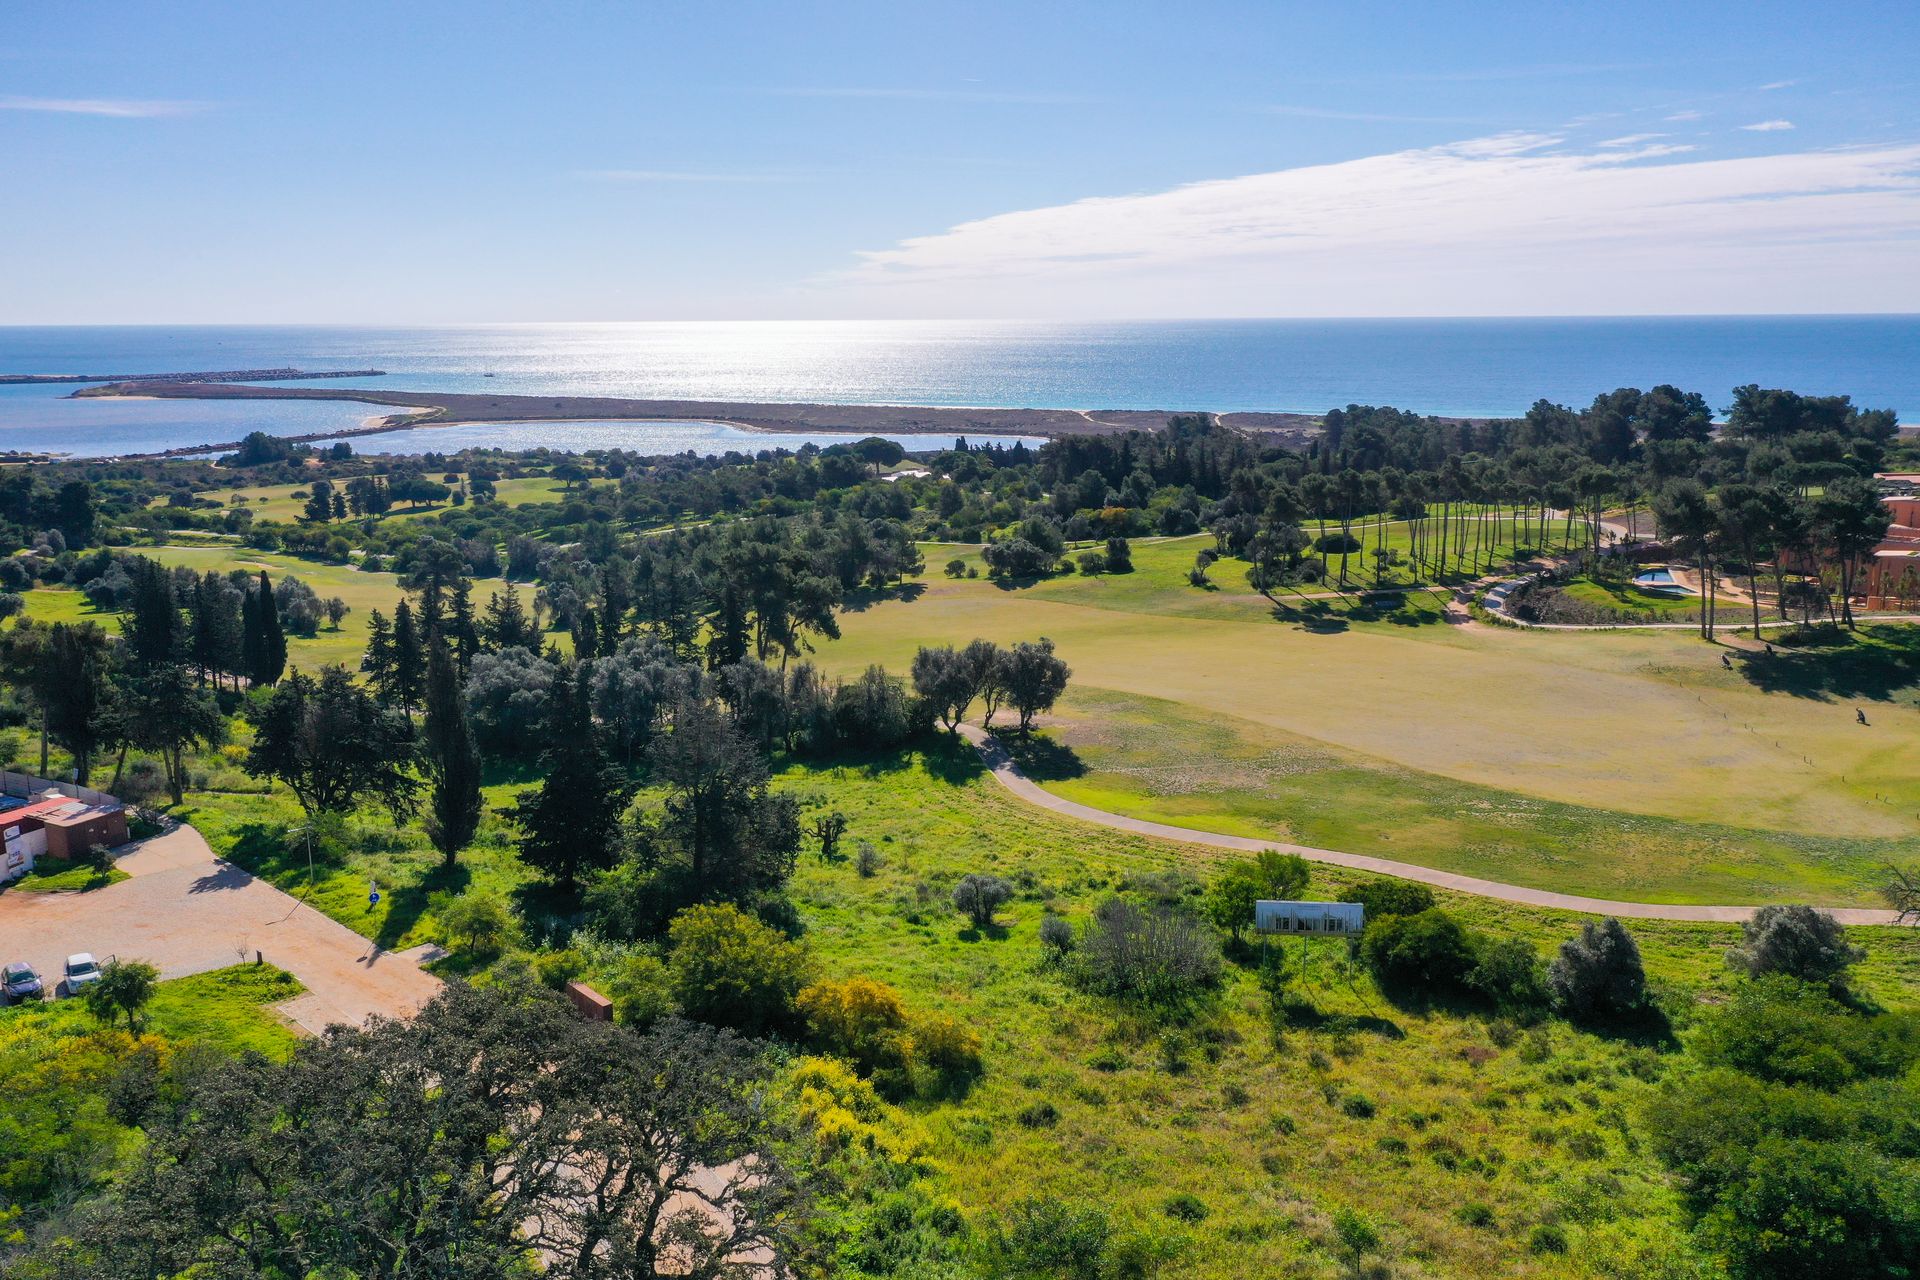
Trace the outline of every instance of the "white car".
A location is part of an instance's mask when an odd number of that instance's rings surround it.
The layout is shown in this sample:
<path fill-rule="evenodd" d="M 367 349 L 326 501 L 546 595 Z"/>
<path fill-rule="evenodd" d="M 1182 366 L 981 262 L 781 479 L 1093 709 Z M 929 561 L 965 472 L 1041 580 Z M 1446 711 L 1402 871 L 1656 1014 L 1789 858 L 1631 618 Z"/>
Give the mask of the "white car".
<path fill-rule="evenodd" d="M 102 975 L 100 967 L 91 953 L 78 953 L 67 957 L 65 964 L 65 980 L 69 995 L 77 995 L 85 987 L 99 981 Z"/>

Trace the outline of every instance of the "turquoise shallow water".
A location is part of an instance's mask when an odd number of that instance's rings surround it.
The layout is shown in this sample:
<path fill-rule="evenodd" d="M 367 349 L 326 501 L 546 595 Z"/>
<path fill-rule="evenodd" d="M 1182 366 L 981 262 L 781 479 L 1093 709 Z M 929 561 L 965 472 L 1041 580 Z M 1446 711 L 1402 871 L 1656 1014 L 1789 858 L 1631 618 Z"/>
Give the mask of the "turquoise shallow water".
<path fill-rule="evenodd" d="M 1701 392 L 1718 408 L 1744 382 L 1838 395 L 1920 421 L 1920 316 L 1849 317 L 1143 322 L 1124 323 L 824 322 L 663 323 L 409 328 L 353 327 L 0 327 L 0 372 L 131 373 L 292 366 L 313 369 L 379 367 L 389 374 L 365 385 L 396 389 L 770 401 L 1100 408 L 1318 411 L 1359 401 L 1450 415 L 1515 416 L 1540 397 L 1578 405 L 1615 386 L 1670 383 Z M 290 434 L 350 428 L 379 409 L 345 402 L 253 404 L 173 401 L 74 401 L 63 387 L 0 387 L 0 448 L 55 449 L 91 454 L 153 450 L 235 438 L 254 428 Z M 568 448 L 569 436 L 558 428 L 541 442 Z M 607 443 L 605 423 L 594 425 L 594 443 Z"/>

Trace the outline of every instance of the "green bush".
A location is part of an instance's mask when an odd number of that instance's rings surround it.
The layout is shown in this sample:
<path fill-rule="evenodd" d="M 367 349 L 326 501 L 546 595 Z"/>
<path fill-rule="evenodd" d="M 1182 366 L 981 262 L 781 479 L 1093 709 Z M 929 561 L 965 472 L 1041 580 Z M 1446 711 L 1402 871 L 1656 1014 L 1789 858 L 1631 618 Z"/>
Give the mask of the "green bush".
<path fill-rule="evenodd" d="M 1569 1248 L 1569 1241 L 1565 1230 L 1557 1224 L 1546 1223 L 1535 1226 L 1529 1235 L 1528 1244 L 1529 1251 L 1535 1254 L 1565 1254 Z"/>
<path fill-rule="evenodd" d="M 804 951 L 775 930 L 728 904 L 690 907 L 674 918 L 669 928 L 670 953 L 669 964 L 675 1002 L 687 1017 L 756 1036 L 793 1027 L 795 1001 L 807 978 L 810 965 Z"/>
<path fill-rule="evenodd" d="M 1643 1008 L 1646 1001 L 1644 969 L 1637 944 L 1619 920 L 1609 916 L 1600 922 L 1584 922 L 1579 936 L 1564 943 L 1549 972 L 1549 983 L 1557 1002 L 1570 1017 L 1583 1018 L 1622 1016 Z"/>
<path fill-rule="evenodd" d="M 1205 1220 L 1209 1212 L 1204 1202 L 1190 1193 L 1178 1193 L 1168 1198 L 1163 1205 L 1163 1210 L 1168 1216 L 1184 1222 L 1195 1223 Z"/>
<path fill-rule="evenodd" d="M 1437 901 L 1428 886 L 1413 881 L 1394 878 L 1377 878 L 1354 886 L 1343 893 L 1340 901 L 1362 903 L 1368 922 L 1385 917 L 1415 915 L 1433 908 Z"/>
<path fill-rule="evenodd" d="M 1476 964 L 1475 946 L 1467 931 L 1447 913 L 1436 908 L 1405 916 L 1385 916 L 1368 924 L 1362 943 L 1362 954 L 1373 973 L 1383 984 L 1436 993 L 1461 986 Z"/>
<path fill-rule="evenodd" d="M 1826 984 L 1838 991 L 1845 988 L 1847 969 L 1864 957 L 1864 952 L 1846 943 L 1845 930 L 1833 917 L 1810 906 L 1774 904 L 1762 907 L 1751 920 L 1743 923 L 1743 944 L 1728 953 L 1729 964 L 1752 977 L 1781 974 L 1806 982 Z"/>

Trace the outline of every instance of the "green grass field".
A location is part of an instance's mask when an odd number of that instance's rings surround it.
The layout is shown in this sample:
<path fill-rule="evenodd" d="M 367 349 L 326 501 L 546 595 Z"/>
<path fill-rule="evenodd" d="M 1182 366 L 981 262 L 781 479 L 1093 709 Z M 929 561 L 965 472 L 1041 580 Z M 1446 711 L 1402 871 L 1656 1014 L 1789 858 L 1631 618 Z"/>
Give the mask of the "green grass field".
<path fill-rule="evenodd" d="M 1167 1034 L 1076 992 L 1045 967 L 1034 929 L 1047 909 L 1078 924 L 1106 893 L 1144 874 L 1207 870 L 1207 852 L 1090 828 L 1037 812 L 973 776 L 964 757 L 934 757 L 932 765 L 786 773 L 785 783 L 849 814 L 849 840 L 871 839 L 884 857 L 878 875 L 863 880 L 850 864 L 804 859 L 793 885 L 808 924 L 807 940 L 829 975 L 867 974 L 899 986 L 914 1007 L 938 1009 L 979 1030 L 987 1042 L 988 1074 L 963 1101 L 915 1108 L 934 1143 L 934 1186 L 975 1216 L 1039 1193 L 1098 1203 L 1120 1217 L 1189 1239 L 1172 1275 L 1203 1277 L 1340 1274 L 1330 1221 L 1342 1208 L 1359 1212 L 1381 1233 L 1384 1257 L 1413 1273 L 1449 1276 L 1643 1276 L 1686 1250 L 1672 1189 L 1629 1125 L 1647 1082 L 1667 1069 L 1665 1053 L 1553 1025 L 1509 1039 L 1478 1016 L 1394 1004 L 1347 961 L 1343 943 L 1293 943 L 1300 985 L 1325 1020 L 1275 1039 L 1253 974 L 1236 970 L 1210 1021 Z M 1650 973 L 1682 1027 L 1698 1003 L 1722 1000 L 1732 980 L 1723 958 L 1737 928 L 1634 923 Z M 1544 954 L 1577 929 L 1575 916 L 1442 895 L 1443 904 L 1480 928 L 1530 939 Z M 1888 1002 L 1913 998 L 1920 943 L 1908 930 L 1853 931 L 1870 950 L 1861 985 Z M 1022 889 L 989 934 L 974 933 L 944 903 L 954 879 L 974 870 L 1006 876 Z M 1574 1240 L 1567 1258 L 1533 1256 L 1525 1245 L 1533 1226 L 1559 1222 Z M 1206 1218 L 1183 1226 L 1164 1211 L 1176 1193 L 1198 1197 Z M 1330 896 L 1346 879 L 1317 867 L 1310 897 Z M 1459 1211 L 1471 1201 L 1491 1209 L 1489 1226 L 1468 1226 Z M 1030 1126 L 1019 1118 L 1046 1103 L 1058 1121 Z"/>
<path fill-rule="evenodd" d="M 1698 596 L 1690 595 L 1677 597 L 1644 590 L 1629 583 L 1599 581 L 1584 575 L 1571 580 L 1564 589 L 1567 596 L 1598 607 L 1631 615 L 1653 613 L 1671 620 L 1684 620 L 1698 617 L 1702 607 Z M 1723 622 L 1735 626 L 1747 607 L 1723 603 L 1717 613 Z"/>
<path fill-rule="evenodd" d="M 199 1044 L 234 1053 L 252 1051 L 278 1057 L 285 1056 L 298 1038 L 295 1030 L 268 1007 L 300 996 L 305 989 L 292 975 L 270 965 L 243 965 L 160 982 L 145 1012 L 143 1029 L 174 1042 Z M 25 1003 L 0 1010 L 0 1041 L 22 1042 L 43 1038 L 47 1044 L 100 1029 L 100 1025 L 77 999 Z"/>
<path fill-rule="evenodd" d="M 1677 1058 L 1657 1044 L 1596 1036 L 1557 1022 L 1530 1031 L 1491 1023 L 1481 1011 L 1394 1003 L 1333 943 L 1293 943 L 1294 987 L 1318 1012 L 1276 1037 L 1252 970 L 1233 964 L 1221 996 L 1186 1027 L 1167 1029 L 1076 991 L 1045 965 L 1034 929 L 1048 910 L 1079 924 L 1105 895 L 1149 877 L 1207 876 L 1219 853 L 1098 829 L 1036 811 L 997 787 L 965 746 L 938 743 L 919 755 L 782 767 L 775 780 L 810 812 L 830 805 L 851 819 L 845 847 L 869 840 L 881 854 L 875 875 L 804 854 L 791 885 L 806 925 L 804 940 L 824 976 L 867 975 L 899 987 L 911 1007 L 949 1013 L 984 1036 L 987 1073 L 962 1098 L 908 1105 L 931 1148 L 925 1177 L 935 1198 L 956 1203 L 976 1223 L 1030 1195 L 1097 1203 L 1118 1219 L 1180 1240 L 1176 1275 L 1223 1280 L 1249 1275 L 1339 1275 L 1335 1214 L 1359 1213 L 1381 1237 L 1373 1259 L 1432 1276 L 1640 1276 L 1688 1254 L 1678 1205 L 1667 1179 L 1632 1130 L 1638 1101 Z M 414 825 L 399 832 L 369 815 L 352 823 L 343 853 L 324 861 L 315 905 L 391 946 L 433 937 L 432 895 L 451 889 L 512 891 L 528 881 L 494 819 L 454 874 L 440 872 Z M 1662 1003 L 1682 1035 L 1697 1006 L 1723 1001 L 1734 980 L 1724 961 L 1738 928 L 1651 922 L 1632 925 Z M 286 798 L 196 795 L 187 813 L 221 850 L 297 889 L 305 860 L 278 839 L 296 812 Z M 1868 952 L 1855 984 L 1871 1000 L 1909 1002 L 1920 987 L 1920 937 L 1909 930 L 1851 930 Z M 1443 904 L 1476 927 L 1529 940 L 1545 955 L 1578 928 L 1578 916 L 1441 894 Z M 991 930 L 974 930 L 947 905 L 954 881 L 973 871 L 1004 876 L 1019 888 Z M 1530 1233 L 1556 1223 L 1572 1241 L 1566 1257 L 1529 1252 Z M 1196 1196 L 1206 1212 L 1200 1221 L 1174 1221 L 1165 1211 L 1175 1195 Z M 1318 867 L 1310 896 L 1335 896 L 1348 875 Z M 366 913 L 363 890 L 371 877 L 388 893 L 381 911 Z M 506 801 L 511 784 L 490 787 L 489 806 Z"/>
<path fill-rule="evenodd" d="M 1463 830 L 1461 800 L 1515 810 L 1502 825 L 1546 824 L 1536 835 L 1483 841 L 1456 854 L 1481 875 L 1629 897 L 1740 901 L 1811 895 L 1835 902 L 1871 902 L 1865 870 L 1882 857 L 1920 851 L 1920 702 L 1920 658 L 1905 641 L 1862 640 L 1857 660 L 1786 652 L 1773 665 L 1722 667 L 1719 651 L 1686 632 L 1554 633 L 1446 625 L 1431 593 L 1365 602 L 1289 602 L 1284 609 L 1230 585 L 1240 566 L 1216 565 L 1217 592 L 1192 588 L 1184 577 L 1203 538 L 1138 543 L 1133 574 L 1053 578 L 1024 588 L 943 576 L 945 560 L 971 550 L 930 545 L 925 586 L 915 599 L 877 601 L 842 618 L 843 640 L 820 644 L 815 661 L 843 675 L 877 662 L 903 672 L 919 644 L 1051 637 L 1075 674 L 1060 713 L 1086 738 L 1181 741 L 1187 725 L 1232 724 L 1233 736 L 1330 750 L 1374 779 L 1348 797 L 1329 791 L 1321 831 L 1363 830 L 1383 772 L 1410 771 L 1435 785 L 1398 792 L 1378 853 L 1399 857 L 1398 846 L 1445 848 Z M 1178 823 L 1226 815 L 1243 834 L 1304 834 L 1315 827 L 1262 778 L 1237 788 L 1209 783 L 1203 756 L 1181 763 L 1151 751 L 1162 774 L 1152 787 L 1096 766 L 1079 780 L 1080 794 L 1134 795 L 1130 812 Z M 1115 695 L 1155 701 L 1147 720 L 1100 719 Z M 1539 806 L 1539 817 L 1521 817 L 1509 798 Z M 1690 824 L 1677 840 L 1655 818 Z M 1854 707 L 1869 708 L 1871 727 L 1856 724 Z"/>
<path fill-rule="evenodd" d="M 351 565 L 334 565 L 225 543 L 212 545 L 139 547 L 139 553 L 167 565 L 185 565 L 197 572 L 266 569 L 274 581 L 290 575 L 311 586 L 322 599 L 338 596 L 352 609 L 337 631 L 324 622 L 313 637 L 289 636 L 289 663 L 310 670 L 324 664 L 339 663 L 356 670 L 365 646 L 371 612 L 376 608 L 390 616 L 403 594 L 395 574 L 363 572 Z M 117 615 L 96 611 L 79 591 L 41 586 L 24 594 L 27 616 L 46 622 L 93 619 L 112 631 L 117 628 Z M 473 595 L 475 609 L 483 609 L 503 584 L 497 578 L 477 583 Z M 532 588 L 521 584 L 522 602 L 530 608 Z M 570 647 L 570 637 L 558 633 L 553 638 L 564 650 Z"/>
<path fill-rule="evenodd" d="M 281 484 L 200 491 L 196 496 L 226 506 L 239 506 L 252 511 L 257 519 L 293 523 L 304 516 L 306 497 L 293 497 L 296 491 L 304 495 L 310 491 L 306 484 Z M 566 501 L 567 496 L 561 483 L 544 476 L 527 476 L 496 481 L 496 500 L 504 506 L 519 506 L 533 503 Z M 443 502 L 422 506 L 401 505 L 385 514 L 384 519 L 401 519 L 436 514 L 450 508 Z M 435 472 L 433 478 L 438 479 L 442 473 Z"/>

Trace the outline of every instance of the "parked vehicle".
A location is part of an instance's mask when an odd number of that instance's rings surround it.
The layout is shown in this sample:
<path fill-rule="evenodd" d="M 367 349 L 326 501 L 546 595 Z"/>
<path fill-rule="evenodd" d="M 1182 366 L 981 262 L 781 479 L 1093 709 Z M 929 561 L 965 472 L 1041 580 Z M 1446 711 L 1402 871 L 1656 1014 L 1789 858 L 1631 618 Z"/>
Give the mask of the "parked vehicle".
<path fill-rule="evenodd" d="M 102 975 L 100 967 L 91 953 L 77 953 L 68 957 L 65 963 L 65 983 L 69 995 L 77 995 L 85 987 L 99 981 Z"/>
<path fill-rule="evenodd" d="M 4 992 L 4 999 L 10 1003 L 40 998 L 43 993 L 42 978 L 26 963 L 8 963 L 0 971 L 0 991 Z"/>

